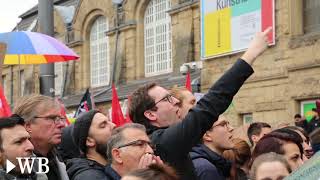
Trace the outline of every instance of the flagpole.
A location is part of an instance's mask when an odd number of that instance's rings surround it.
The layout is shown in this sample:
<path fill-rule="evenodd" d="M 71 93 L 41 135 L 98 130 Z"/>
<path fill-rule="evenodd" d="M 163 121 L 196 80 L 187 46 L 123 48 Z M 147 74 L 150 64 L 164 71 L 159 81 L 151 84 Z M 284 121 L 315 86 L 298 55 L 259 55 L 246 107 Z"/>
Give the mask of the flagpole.
<path fill-rule="evenodd" d="M 10 71 L 11 76 L 10 81 L 11 81 L 10 86 L 10 104 L 12 108 L 13 106 L 13 65 L 10 65 L 10 69 L 11 73 Z"/>
<path fill-rule="evenodd" d="M 38 8 L 39 28 L 40 32 L 47 35 L 54 37 L 54 26 L 53 5 L 53 0 L 38 0 Z M 54 87 L 55 86 L 54 81 L 55 76 L 54 69 L 54 63 L 50 63 L 52 64 L 41 64 L 40 67 L 40 93 L 44 95 L 53 97 L 55 96 Z"/>
<path fill-rule="evenodd" d="M 116 39 L 115 46 L 114 59 L 112 71 L 111 78 L 110 77 L 111 81 L 111 85 L 112 83 L 116 83 L 117 85 L 116 72 L 117 68 L 118 70 L 117 65 L 117 53 L 118 49 L 119 33 L 120 33 L 119 30 L 119 12 L 120 4 L 116 3 L 116 23 L 115 21 L 116 27 Z"/>
<path fill-rule="evenodd" d="M 20 59 L 20 55 L 18 55 L 18 64 L 19 62 L 18 67 L 18 95 L 20 98 L 21 94 L 21 74 Z"/>

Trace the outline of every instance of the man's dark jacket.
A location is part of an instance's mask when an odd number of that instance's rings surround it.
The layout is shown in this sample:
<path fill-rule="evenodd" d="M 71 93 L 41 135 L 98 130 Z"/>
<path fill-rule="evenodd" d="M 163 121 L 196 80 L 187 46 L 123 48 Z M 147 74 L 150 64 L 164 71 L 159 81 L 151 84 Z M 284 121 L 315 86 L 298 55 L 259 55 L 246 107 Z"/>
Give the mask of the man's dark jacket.
<path fill-rule="evenodd" d="M 95 161 L 84 158 L 73 158 L 75 159 L 68 160 L 67 167 L 67 172 L 69 176 L 70 180 L 111 180 L 114 178 L 110 178 L 108 174 L 105 170 L 106 166 L 104 166 L 100 164 Z"/>
<path fill-rule="evenodd" d="M 57 147 L 57 151 L 59 155 L 64 162 L 67 162 L 67 160 L 80 157 L 80 151 L 76 144 L 74 143 L 73 136 L 73 132 L 74 124 L 71 124 L 71 125 L 64 128 L 63 127 L 62 134 L 61 142 Z"/>
<path fill-rule="evenodd" d="M 112 165 L 108 165 L 105 169 L 105 173 L 108 174 L 109 179 L 112 180 L 120 180 L 121 178 L 121 176 L 110 166 Z"/>
<path fill-rule="evenodd" d="M 223 180 L 227 179 L 230 175 L 230 171 L 231 169 L 232 163 L 224 158 L 222 156 L 211 150 L 205 145 L 204 144 L 200 144 L 195 147 L 194 147 L 190 153 L 191 158 L 196 171 L 197 177 L 200 180 L 214 179 L 215 180 Z"/>
<path fill-rule="evenodd" d="M 218 118 L 229 106 L 233 98 L 245 81 L 253 72 L 252 67 L 243 60 L 239 59 L 209 90 L 209 92 L 199 101 L 195 107 L 191 109 L 183 121 L 179 123 L 166 128 L 160 128 L 152 126 L 148 127 L 147 132 L 156 148 L 155 154 L 160 156 L 162 160 L 174 167 L 183 180 L 196 179 L 194 168 L 189 153 L 194 146 L 199 143 L 205 132 L 211 128 L 213 124 Z"/>
<path fill-rule="evenodd" d="M 311 133 L 316 129 L 320 127 L 320 118 L 315 116 L 309 121 L 311 122 L 307 123 L 307 133 L 309 134 Z"/>

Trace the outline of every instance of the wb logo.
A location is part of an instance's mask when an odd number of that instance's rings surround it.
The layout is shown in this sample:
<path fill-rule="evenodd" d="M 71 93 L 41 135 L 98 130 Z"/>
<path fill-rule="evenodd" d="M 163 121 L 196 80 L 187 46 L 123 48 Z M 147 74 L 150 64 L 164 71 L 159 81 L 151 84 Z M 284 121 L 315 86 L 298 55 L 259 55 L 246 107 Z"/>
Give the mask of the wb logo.
<path fill-rule="evenodd" d="M 47 158 L 41 157 L 18 157 L 15 159 L 17 159 L 19 166 L 19 167 L 21 174 L 31 174 L 32 170 L 33 171 L 38 174 L 41 173 L 48 173 L 49 171 L 49 167 L 48 165 L 49 161 Z M 16 167 L 13 163 L 8 160 L 6 162 L 6 173 L 8 173 Z M 36 166 L 35 168 L 33 167 Z M 38 170 L 35 170 L 36 169 Z"/>

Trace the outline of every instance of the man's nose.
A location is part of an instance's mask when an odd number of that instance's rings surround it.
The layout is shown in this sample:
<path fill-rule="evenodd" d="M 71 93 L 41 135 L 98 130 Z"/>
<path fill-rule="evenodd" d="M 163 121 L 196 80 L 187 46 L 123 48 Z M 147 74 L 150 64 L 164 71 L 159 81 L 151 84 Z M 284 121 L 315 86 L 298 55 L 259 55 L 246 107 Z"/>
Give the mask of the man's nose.
<path fill-rule="evenodd" d="M 228 128 L 229 132 L 233 132 L 234 129 L 232 125 L 229 124 Z"/>
<path fill-rule="evenodd" d="M 154 153 L 154 151 L 152 147 L 148 144 L 146 146 L 145 153 L 155 154 Z"/>
<path fill-rule="evenodd" d="M 62 128 L 66 127 L 66 123 L 64 121 L 60 120 L 61 121 L 56 122 L 56 127 L 61 128 Z"/>
<path fill-rule="evenodd" d="M 173 96 L 172 95 L 173 101 L 173 105 L 178 105 L 180 102 L 180 100 Z"/>
<path fill-rule="evenodd" d="M 113 129 L 117 126 L 111 121 L 108 121 L 109 124 L 110 122 L 111 129 Z"/>
<path fill-rule="evenodd" d="M 302 166 L 300 165 L 304 164 L 302 159 L 300 157 L 298 161 L 299 166 Z"/>
<path fill-rule="evenodd" d="M 30 140 L 26 140 L 26 151 L 33 151 L 34 149 L 34 147 Z"/>

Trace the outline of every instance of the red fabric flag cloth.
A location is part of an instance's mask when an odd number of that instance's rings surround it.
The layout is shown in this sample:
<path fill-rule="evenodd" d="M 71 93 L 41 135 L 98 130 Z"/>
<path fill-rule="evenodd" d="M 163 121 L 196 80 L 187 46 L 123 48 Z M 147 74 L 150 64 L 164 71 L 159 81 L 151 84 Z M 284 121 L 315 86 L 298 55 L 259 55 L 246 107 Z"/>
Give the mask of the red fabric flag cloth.
<path fill-rule="evenodd" d="M 8 117 L 12 115 L 10 108 L 4 95 L 2 87 L 0 85 L 0 117 Z"/>
<path fill-rule="evenodd" d="M 112 121 L 116 126 L 117 127 L 124 125 L 126 122 L 122 112 L 118 97 L 114 84 L 112 84 Z"/>
<path fill-rule="evenodd" d="M 67 126 L 71 124 L 66 114 L 65 107 L 63 101 L 59 98 L 57 99 L 60 104 L 60 112 L 62 116 L 66 119 L 66 124 Z"/>
<path fill-rule="evenodd" d="M 126 122 L 127 123 L 131 123 L 132 121 L 129 115 L 129 111 L 131 100 L 131 96 L 127 96 L 128 101 L 127 102 L 127 106 L 126 119 L 125 118 Z"/>
<path fill-rule="evenodd" d="M 188 70 L 186 77 L 186 81 L 185 86 L 191 93 L 192 91 L 191 80 L 190 73 Z"/>

